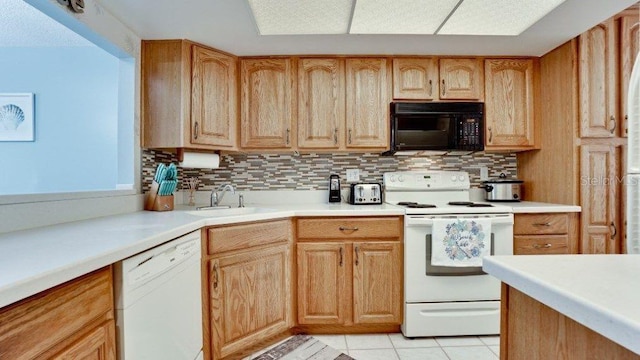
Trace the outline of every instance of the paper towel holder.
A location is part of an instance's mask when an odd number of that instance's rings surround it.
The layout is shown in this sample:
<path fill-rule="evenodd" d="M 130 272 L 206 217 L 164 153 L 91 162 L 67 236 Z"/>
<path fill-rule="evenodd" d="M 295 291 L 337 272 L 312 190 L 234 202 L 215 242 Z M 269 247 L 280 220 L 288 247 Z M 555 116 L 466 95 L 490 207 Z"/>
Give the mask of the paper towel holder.
<path fill-rule="evenodd" d="M 185 148 L 176 148 L 176 153 L 179 164 L 180 163 L 184 162 L 184 160 Z M 214 151 L 212 152 L 219 155 L 219 153 L 218 151 Z"/>

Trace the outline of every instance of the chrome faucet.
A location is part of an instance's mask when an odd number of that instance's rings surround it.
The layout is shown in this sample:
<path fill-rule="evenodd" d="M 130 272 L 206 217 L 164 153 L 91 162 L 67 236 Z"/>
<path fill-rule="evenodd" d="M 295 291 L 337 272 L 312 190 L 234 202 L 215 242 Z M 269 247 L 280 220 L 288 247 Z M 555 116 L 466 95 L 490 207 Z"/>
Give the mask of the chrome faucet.
<path fill-rule="evenodd" d="M 235 194 L 235 189 L 232 184 L 228 183 L 226 184 L 221 185 L 216 189 L 212 190 L 210 198 L 210 206 L 213 207 L 218 207 L 224 196 L 227 191 L 231 191 L 232 194 Z"/>

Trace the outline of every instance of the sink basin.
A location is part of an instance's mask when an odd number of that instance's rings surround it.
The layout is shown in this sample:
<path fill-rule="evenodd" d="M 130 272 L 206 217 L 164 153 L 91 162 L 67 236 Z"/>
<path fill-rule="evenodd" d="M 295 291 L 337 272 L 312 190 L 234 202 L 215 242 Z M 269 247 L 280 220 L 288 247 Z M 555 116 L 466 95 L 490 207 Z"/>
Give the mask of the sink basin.
<path fill-rule="evenodd" d="M 193 211 L 189 211 L 186 213 L 193 215 L 205 217 L 216 217 L 233 216 L 253 214 L 260 213 L 264 213 L 273 211 L 275 210 L 267 208 L 247 207 L 241 208 L 224 208 L 206 209 Z"/>

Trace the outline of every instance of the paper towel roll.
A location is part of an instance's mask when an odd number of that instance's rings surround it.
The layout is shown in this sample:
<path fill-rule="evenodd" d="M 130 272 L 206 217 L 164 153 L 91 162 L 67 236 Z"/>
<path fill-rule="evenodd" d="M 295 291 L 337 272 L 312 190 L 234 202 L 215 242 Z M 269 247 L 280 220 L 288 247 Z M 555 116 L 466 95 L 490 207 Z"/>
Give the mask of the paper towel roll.
<path fill-rule="evenodd" d="M 183 155 L 183 161 L 179 165 L 184 168 L 200 168 L 211 169 L 218 168 L 219 166 L 220 159 L 218 154 L 212 153 L 188 152 L 185 151 Z"/>

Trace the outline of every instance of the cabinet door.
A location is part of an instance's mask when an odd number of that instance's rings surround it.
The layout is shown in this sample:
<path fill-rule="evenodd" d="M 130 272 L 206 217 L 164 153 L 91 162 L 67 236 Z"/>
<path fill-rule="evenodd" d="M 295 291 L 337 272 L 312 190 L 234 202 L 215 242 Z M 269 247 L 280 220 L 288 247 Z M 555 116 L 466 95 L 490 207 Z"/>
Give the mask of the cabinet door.
<path fill-rule="evenodd" d="M 194 45 L 192 61 L 191 128 L 191 142 L 195 144 L 214 145 L 234 148 L 237 118 L 236 105 L 236 61 L 233 57 Z"/>
<path fill-rule="evenodd" d="M 620 51 L 621 77 L 620 96 L 621 114 L 623 121 L 621 131 L 621 135 L 627 137 L 628 105 L 627 100 L 629 84 L 632 69 L 640 49 L 640 26 L 639 15 L 636 10 L 634 13 L 626 14 L 620 18 L 620 37 L 621 47 Z"/>
<path fill-rule="evenodd" d="M 211 313 L 210 313 L 212 336 L 213 359 L 219 359 L 286 330 L 291 326 L 290 297 L 290 258 L 288 245 L 277 245 L 269 248 L 236 253 L 213 259 L 208 262 Z"/>
<path fill-rule="evenodd" d="M 482 63 L 480 59 L 464 58 L 449 59 L 445 58 L 439 60 L 440 92 L 440 99 L 445 99 L 449 100 L 458 99 L 481 99 L 483 87 L 482 83 L 483 73 Z"/>
<path fill-rule="evenodd" d="M 299 98 L 298 109 L 298 148 L 339 148 L 344 142 L 345 102 L 344 85 L 344 61 L 340 59 L 315 59 L 300 59 L 298 66 L 298 94 Z"/>
<path fill-rule="evenodd" d="M 618 210 L 620 206 L 618 196 L 620 183 L 618 175 L 618 150 L 615 146 L 599 145 L 582 145 L 581 150 L 581 204 L 582 208 L 581 219 L 582 228 L 581 253 L 620 253 L 620 231 Z"/>
<path fill-rule="evenodd" d="M 373 242 L 369 243 L 354 243 L 353 276 L 353 309 L 354 323 L 358 324 L 377 323 L 387 323 L 400 324 L 402 320 L 402 302 L 403 298 L 402 289 L 402 267 L 401 244 L 397 242 Z"/>
<path fill-rule="evenodd" d="M 295 105 L 294 80 L 292 74 L 292 61 L 288 59 L 241 59 L 241 146 L 247 148 L 258 148 L 287 149 L 292 147 L 292 138 L 293 110 Z"/>
<path fill-rule="evenodd" d="M 346 104 L 347 148 L 387 148 L 389 143 L 388 133 L 389 129 L 389 118 L 390 86 L 387 66 L 387 59 L 366 58 L 346 59 Z"/>
<path fill-rule="evenodd" d="M 114 339 L 115 328 L 114 321 L 112 320 L 99 326 L 81 338 L 62 352 L 53 357 L 53 360 L 74 360 L 78 359 L 89 360 L 116 360 L 115 349 L 115 337 Z"/>
<path fill-rule="evenodd" d="M 350 291 L 347 286 L 347 266 L 348 262 L 347 255 L 347 246 L 343 243 L 297 243 L 297 252 L 298 300 L 298 324 L 342 324 L 346 323 L 347 310 L 351 301 Z"/>
<path fill-rule="evenodd" d="M 533 128 L 534 116 L 534 82 L 533 78 L 534 62 L 530 59 L 493 59 L 485 61 L 485 106 L 486 132 L 485 136 L 487 147 L 530 148 L 534 146 L 534 132 Z"/>
<path fill-rule="evenodd" d="M 617 101 L 618 97 L 617 76 L 618 69 L 617 62 L 617 39 L 614 20 L 610 19 L 579 35 L 580 87 L 579 91 L 580 103 L 580 137 L 614 137 L 618 124 Z"/>
<path fill-rule="evenodd" d="M 395 58 L 393 61 L 393 99 L 413 99 L 432 100 L 437 98 L 438 94 L 438 70 L 436 58 Z"/>

